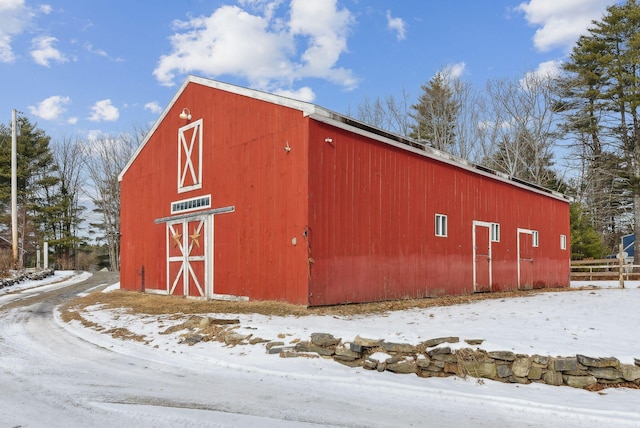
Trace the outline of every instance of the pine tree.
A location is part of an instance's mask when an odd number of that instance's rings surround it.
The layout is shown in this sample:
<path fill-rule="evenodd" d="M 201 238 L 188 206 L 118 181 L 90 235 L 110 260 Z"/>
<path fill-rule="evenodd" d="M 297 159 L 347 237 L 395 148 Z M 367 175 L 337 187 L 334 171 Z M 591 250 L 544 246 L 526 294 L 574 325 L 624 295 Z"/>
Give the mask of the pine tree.
<path fill-rule="evenodd" d="M 458 116 L 461 107 L 454 95 L 450 80 L 445 72 L 438 72 L 429 82 L 421 87 L 423 92 L 416 104 L 412 105 L 413 114 L 410 114 L 416 123 L 411 128 L 410 137 L 423 144 L 431 146 L 439 150 L 446 151 L 455 143 Z"/>
<path fill-rule="evenodd" d="M 585 213 L 581 205 L 577 203 L 571 203 L 570 208 L 571 238 L 571 256 L 572 260 L 578 260 L 591 258 L 596 259 L 601 259 L 604 255 L 604 249 L 601 235 L 594 229 L 593 224 L 588 214 Z"/>
<path fill-rule="evenodd" d="M 594 22 L 587 35 L 583 36 L 575 47 L 565 69 L 570 73 L 564 92 L 570 96 L 565 97 L 565 104 L 571 108 L 574 115 L 569 117 L 568 127 L 575 132 L 586 156 L 593 156 L 589 165 L 591 175 L 596 177 L 602 173 L 613 173 L 616 186 L 622 184 L 632 200 L 635 236 L 640 236 L 640 161 L 640 7 L 635 0 L 629 0 L 622 4 L 610 6 L 601 21 Z M 607 158 L 607 151 L 621 159 L 620 166 L 623 170 L 606 170 L 602 164 Z M 636 239 L 635 245 L 636 263 L 640 262 L 640 239 Z"/>
<path fill-rule="evenodd" d="M 17 121 L 18 134 L 17 141 L 17 189 L 18 245 L 18 266 L 23 267 L 25 253 L 33 254 L 41 239 L 42 221 L 47 211 L 51 210 L 56 201 L 48 200 L 42 190 L 56 185 L 59 181 L 56 168 L 51 151 L 49 147 L 50 138 L 43 130 L 38 128 L 23 116 L 18 116 Z M 0 129 L 0 139 L 3 143 L 0 147 L 0 204 L 4 215 L 0 220 L 2 224 L 2 232 L 10 236 L 11 158 L 10 127 L 2 125 Z M 10 238 L 4 238 L 10 242 Z"/>

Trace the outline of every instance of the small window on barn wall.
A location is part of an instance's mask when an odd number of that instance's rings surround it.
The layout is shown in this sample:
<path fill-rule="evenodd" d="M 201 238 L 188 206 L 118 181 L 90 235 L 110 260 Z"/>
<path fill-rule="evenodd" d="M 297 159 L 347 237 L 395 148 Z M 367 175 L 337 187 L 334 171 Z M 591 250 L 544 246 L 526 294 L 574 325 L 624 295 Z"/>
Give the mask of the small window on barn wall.
<path fill-rule="evenodd" d="M 538 235 L 538 231 L 534 230 L 532 232 L 532 247 L 537 247 L 539 246 Z"/>
<path fill-rule="evenodd" d="M 179 193 L 202 188 L 202 163 L 203 155 L 202 151 L 203 145 L 202 127 L 203 121 L 200 119 L 178 129 L 178 180 L 177 187 Z"/>
<path fill-rule="evenodd" d="M 500 242 L 500 225 L 497 223 L 492 223 L 491 226 L 491 242 Z"/>
<path fill-rule="evenodd" d="M 183 212 L 193 211 L 201 209 L 210 208 L 211 206 L 211 195 L 207 195 L 205 196 L 177 201 L 171 203 L 171 214 Z"/>
<path fill-rule="evenodd" d="M 447 216 L 442 214 L 436 214 L 435 217 L 435 235 L 441 237 L 446 237 L 447 235 Z"/>
<path fill-rule="evenodd" d="M 566 250 L 567 244 L 566 235 L 562 234 L 560 236 L 560 246 L 561 250 Z"/>

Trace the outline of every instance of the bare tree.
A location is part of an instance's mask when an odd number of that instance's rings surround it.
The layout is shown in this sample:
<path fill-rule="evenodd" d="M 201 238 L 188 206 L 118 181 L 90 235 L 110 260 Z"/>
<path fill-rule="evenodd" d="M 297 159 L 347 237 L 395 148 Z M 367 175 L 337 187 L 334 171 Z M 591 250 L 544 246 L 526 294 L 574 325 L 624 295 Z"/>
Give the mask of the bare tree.
<path fill-rule="evenodd" d="M 133 154 L 140 142 L 143 132 L 137 132 L 133 136 L 125 134 L 115 137 L 104 137 L 93 141 L 85 147 L 85 165 L 88 176 L 92 184 L 89 196 L 96 208 L 96 212 L 100 214 L 101 222 L 94 225 L 100 229 L 108 248 L 110 269 L 119 271 L 120 231 L 120 191 L 118 176 Z"/>
<path fill-rule="evenodd" d="M 483 163 L 490 167 L 527 181 L 544 186 L 550 186 L 556 182 L 556 174 L 551 167 L 553 163 L 553 150 L 559 137 L 554 109 L 554 101 L 553 83 L 551 77 L 529 72 L 522 80 L 507 80 L 489 81 L 487 85 L 487 99 L 484 108 L 486 116 L 481 126 L 479 135 L 483 154 Z"/>
<path fill-rule="evenodd" d="M 481 122 L 480 114 L 481 110 L 481 101 L 477 93 L 469 83 L 465 82 L 458 78 L 450 77 L 449 82 L 452 89 L 452 95 L 456 104 L 460 106 L 456 119 L 456 133 L 454 141 L 450 148 L 450 153 L 463 159 L 479 162 L 482 157 L 482 151 L 478 142 L 479 125 Z"/>
<path fill-rule="evenodd" d="M 384 98 L 376 97 L 372 99 L 365 97 L 362 102 L 358 105 L 354 115 L 349 110 L 346 114 L 367 124 L 383 130 L 391 132 L 404 137 L 408 136 L 412 122 L 409 112 L 409 95 L 403 87 L 399 97 L 389 95 Z"/>
<path fill-rule="evenodd" d="M 77 269 L 76 263 L 77 247 L 83 240 L 79 235 L 79 229 L 82 222 L 81 214 L 85 208 L 80 202 L 81 191 L 84 185 L 84 180 L 82 166 L 83 146 L 81 141 L 65 138 L 53 145 L 53 156 L 58 178 L 53 187 L 45 187 L 43 191 L 46 200 L 51 201 L 50 205 L 55 207 L 55 211 L 49 210 L 49 220 L 44 222 L 45 236 L 55 250 L 56 262 L 62 269 Z"/>

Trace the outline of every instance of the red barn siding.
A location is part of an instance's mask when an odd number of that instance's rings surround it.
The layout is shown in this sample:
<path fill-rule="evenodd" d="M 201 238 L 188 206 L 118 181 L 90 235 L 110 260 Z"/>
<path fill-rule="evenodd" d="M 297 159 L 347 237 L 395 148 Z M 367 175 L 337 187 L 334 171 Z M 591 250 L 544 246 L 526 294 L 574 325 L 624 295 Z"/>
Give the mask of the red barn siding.
<path fill-rule="evenodd" d="M 208 194 L 212 194 L 212 208 L 234 206 L 235 212 L 214 216 L 214 293 L 250 297 L 254 299 L 280 299 L 302 304 L 307 304 L 306 283 L 299 279 L 307 276 L 307 248 L 300 242 L 293 247 L 292 238 L 301 235 L 306 225 L 306 156 L 306 128 L 301 120 L 302 112 L 194 84 L 187 87 L 167 114 L 128 170 L 122 182 L 122 233 L 123 237 L 121 282 L 124 288 L 140 289 L 138 272 L 144 264 L 146 289 L 166 290 L 165 224 L 155 224 L 154 220 L 170 216 L 170 202 Z M 203 189 L 178 194 L 177 189 L 177 130 L 188 122 L 178 118 L 183 106 L 188 106 L 193 115 L 192 121 L 203 118 Z M 283 149 L 287 143 L 292 149 L 289 153 Z"/>
<path fill-rule="evenodd" d="M 122 224 L 121 287 L 133 290 L 142 289 L 142 266 L 146 291 L 166 292 L 169 275 L 176 275 L 177 268 L 167 274 L 167 223 L 159 220 L 171 217 L 170 202 L 211 194 L 211 208 L 233 207 L 233 211 L 214 215 L 206 235 L 213 244 L 208 258 L 213 265 L 212 282 L 215 295 L 247 297 L 254 300 L 282 300 L 297 304 L 320 305 L 474 292 L 473 221 L 500 224 L 500 242 L 491 242 L 491 289 L 495 291 L 522 287 L 567 286 L 569 275 L 569 251 L 560 249 L 560 234 L 569 237 L 569 208 L 565 200 L 432 155 L 384 141 L 384 136 L 366 135 L 364 130 L 344 124 L 339 117 L 310 105 L 228 86 L 220 87 L 199 78 L 185 83 L 121 177 L 121 220 Z M 203 151 L 203 187 L 178 194 L 178 129 L 202 119 Z M 521 271 L 521 280 L 533 275 L 527 283 L 518 284 L 518 228 L 538 231 L 539 247 L 529 249 Z M 448 237 L 435 237 L 435 214 L 447 215 Z M 192 113 L 191 123 L 178 117 L 185 105 Z M 532 237 L 523 235 L 521 245 Z M 173 246 L 170 254 L 180 253 Z M 197 287 L 188 291 L 196 295 Z"/>
<path fill-rule="evenodd" d="M 568 252 L 559 250 L 560 234 L 569 235 L 569 220 L 557 222 L 549 219 L 566 218 L 567 202 L 529 191 L 422 155 L 374 141 L 354 133 L 313 122 L 310 133 L 310 223 L 312 230 L 312 252 L 314 260 L 310 290 L 310 304 L 316 305 L 467 293 L 473 292 L 472 228 L 474 220 L 501 224 L 501 242 L 492 243 L 492 256 L 493 291 L 518 288 L 517 265 L 517 228 L 539 230 L 540 247 L 534 249 L 534 262 L 538 286 L 567 286 L 569 273 Z M 448 215 L 448 237 L 435 237 L 435 213 Z M 332 143 L 326 143 L 324 138 L 332 138 Z"/>

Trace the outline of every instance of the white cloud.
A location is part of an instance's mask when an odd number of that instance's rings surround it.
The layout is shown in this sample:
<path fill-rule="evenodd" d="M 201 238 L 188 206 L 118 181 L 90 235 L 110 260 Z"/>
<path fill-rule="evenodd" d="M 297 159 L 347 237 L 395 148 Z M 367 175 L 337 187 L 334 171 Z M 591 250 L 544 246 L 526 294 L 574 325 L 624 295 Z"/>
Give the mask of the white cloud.
<path fill-rule="evenodd" d="M 15 56 L 11 44 L 14 36 L 21 34 L 31 21 L 34 15 L 32 11 L 26 6 L 24 0 L 0 0 L 0 62 L 8 63 L 15 61 Z"/>
<path fill-rule="evenodd" d="M 353 20 L 351 13 L 346 9 L 338 9 L 336 0 L 292 0 L 288 5 L 288 12 L 278 14 L 289 18 L 276 18 L 276 10 L 285 3 L 281 0 L 240 0 L 239 4 L 245 8 L 234 6 L 223 6 L 207 17 L 195 17 L 187 21 L 177 21 L 173 24 L 176 32 L 170 39 L 172 50 L 170 54 L 161 56 L 153 74 L 162 85 L 172 86 L 177 75 L 188 73 L 202 73 L 209 76 L 231 75 L 247 79 L 251 86 L 270 91 L 285 90 L 292 91 L 296 81 L 305 78 L 322 78 L 352 90 L 358 83 L 351 70 L 335 66 L 341 55 L 347 51 L 347 35 Z"/>
<path fill-rule="evenodd" d="M 107 138 L 109 136 L 100 130 L 90 130 L 86 133 L 87 137 L 87 140 L 91 143 L 95 142 L 99 140 Z"/>
<path fill-rule="evenodd" d="M 391 11 L 387 9 L 386 14 L 388 30 L 389 29 L 396 32 L 396 36 L 397 40 L 404 40 L 406 37 L 406 33 L 405 22 L 400 18 L 395 17 L 395 18 L 391 16 Z"/>
<path fill-rule="evenodd" d="M 275 94 L 305 102 L 313 102 L 315 98 L 315 94 L 311 88 L 305 86 L 296 90 L 275 90 L 274 92 Z"/>
<path fill-rule="evenodd" d="M 154 101 L 153 102 L 149 102 L 144 105 L 144 109 L 147 110 L 148 110 L 155 114 L 159 114 L 162 110 L 162 108 L 159 104 L 158 102 Z"/>
<path fill-rule="evenodd" d="M 562 60 L 549 60 L 551 61 L 544 62 L 539 64 L 538 68 L 534 71 L 526 74 L 534 74 L 543 78 L 548 79 L 557 77 L 561 74 L 562 68 Z"/>
<path fill-rule="evenodd" d="M 96 48 L 90 43 L 85 43 L 84 46 L 85 50 L 90 53 L 99 56 L 106 58 L 112 61 L 119 62 L 123 62 L 124 60 L 123 59 L 118 57 L 114 58 L 109 55 L 106 51 L 102 49 Z"/>
<path fill-rule="evenodd" d="M 515 9 L 524 13 L 527 21 L 532 25 L 538 27 L 533 38 L 534 45 L 538 51 L 545 52 L 555 48 L 560 48 L 566 51 L 570 50 L 580 35 L 585 34 L 591 24 L 592 20 L 599 20 L 614 1 L 610 0 L 530 0 L 521 4 Z"/>
<path fill-rule="evenodd" d="M 188 22 L 177 22 L 175 28 L 182 30 L 171 37 L 172 53 L 161 57 L 154 74 L 162 84 L 172 86 L 176 74 L 197 71 L 212 75 L 228 74 L 239 75 L 255 82 L 273 78 L 274 70 L 280 69 L 282 73 L 287 73 L 292 67 L 285 54 L 294 47 L 284 34 L 272 33 L 268 31 L 268 22 L 260 16 L 251 15 L 236 6 L 223 6 L 214 12 L 211 16 L 194 18 Z"/>
<path fill-rule="evenodd" d="M 91 108 L 92 113 L 88 120 L 99 122 L 100 121 L 116 121 L 119 117 L 119 112 L 117 108 L 112 105 L 111 99 L 107 99 L 96 102 Z"/>
<path fill-rule="evenodd" d="M 0 34 L 0 62 L 6 62 L 4 63 L 14 62 L 15 56 L 11 47 L 11 36 L 4 34 Z"/>
<path fill-rule="evenodd" d="M 55 37 L 47 36 L 40 36 L 32 40 L 32 45 L 31 56 L 37 64 L 47 67 L 49 67 L 50 61 L 62 62 L 66 62 L 69 60 L 55 48 L 52 45 L 58 41 Z"/>
<path fill-rule="evenodd" d="M 250 9 L 263 15 L 269 21 L 273 18 L 277 9 L 285 0 L 238 0 L 238 3 L 243 7 Z"/>
<path fill-rule="evenodd" d="M 106 51 L 102 49 L 98 49 L 93 47 L 94 46 L 90 43 L 84 43 L 84 48 L 90 53 L 94 54 L 98 56 L 106 57 L 110 57 L 109 56 Z"/>
<path fill-rule="evenodd" d="M 460 79 L 464 73 L 466 66 L 466 62 L 459 62 L 461 63 L 450 64 L 444 67 L 442 70 L 443 75 L 447 77 L 448 79 L 453 80 Z"/>
<path fill-rule="evenodd" d="M 346 9 L 337 10 L 336 0 L 313 1 L 301 0 L 291 0 L 291 6 L 289 28 L 292 35 L 305 37 L 308 47 L 301 57 L 302 63 L 295 73 L 295 78 L 314 77 L 323 78 L 343 86 L 348 89 L 354 89 L 357 85 L 357 80 L 349 69 L 334 67 L 342 53 L 347 51 L 347 34 L 354 20 L 350 12 Z"/>
<path fill-rule="evenodd" d="M 69 97 L 56 96 L 52 96 L 45 99 L 35 106 L 30 106 L 28 107 L 30 111 L 34 116 L 47 120 L 54 120 L 59 118 L 66 110 L 65 106 L 68 105 L 71 101 Z"/>
<path fill-rule="evenodd" d="M 534 86 L 544 81 L 558 77 L 562 71 L 562 60 L 551 60 L 546 62 L 540 63 L 537 69 L 526 73 L 523 79 L 520 80 L 520 85 L 522 89 L 526 89 L 532 86 Z"/>
<path fill-rule="evenodd" d="M 77 124 L 78 120 L 79 120 L 78 117 L 69 117 L 71 118 L 67 119 L 67 123 L 73 125 Z"/>
<path fill-rule="evenodd" d="M 41 6 L 40 4 L 39 11 L 42 13 L 46 15 L 50 14 L 52 11 L 53 10 L 51 5 L 47 4 L 42 4 Z"/>

